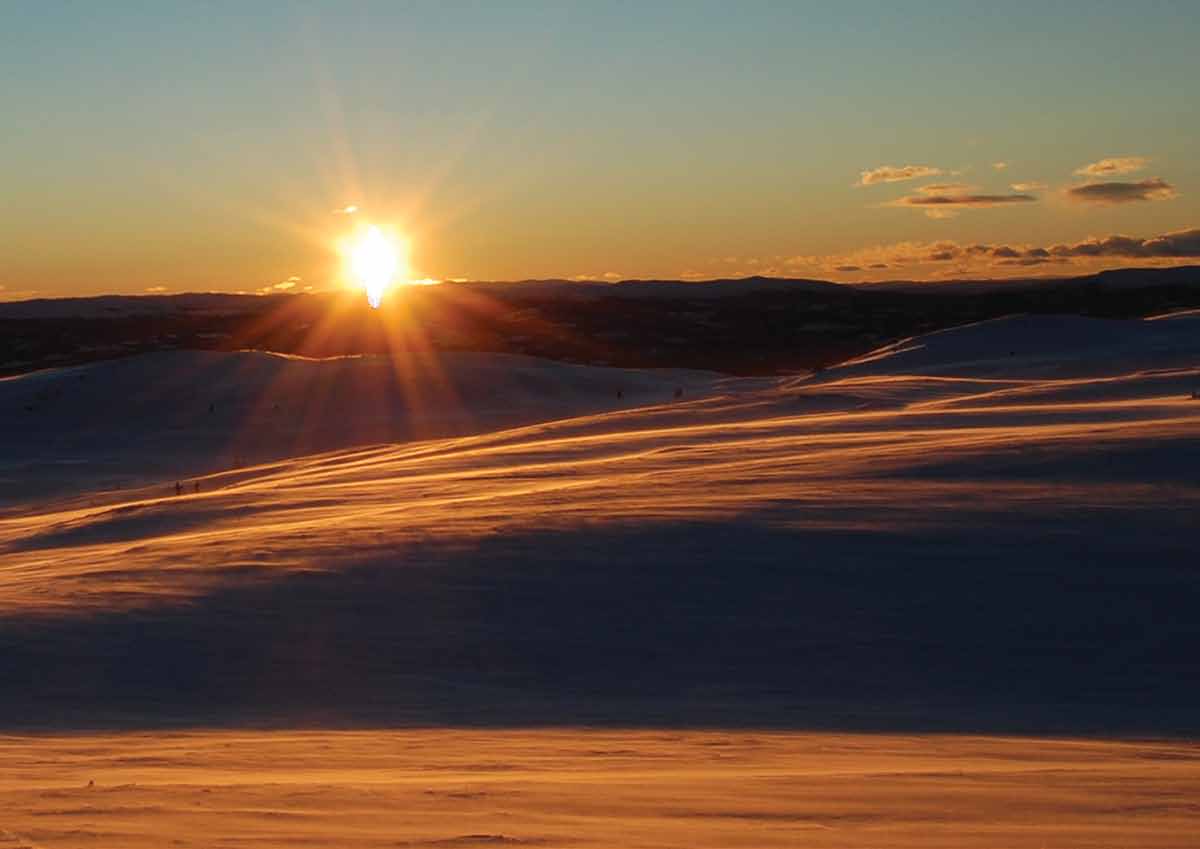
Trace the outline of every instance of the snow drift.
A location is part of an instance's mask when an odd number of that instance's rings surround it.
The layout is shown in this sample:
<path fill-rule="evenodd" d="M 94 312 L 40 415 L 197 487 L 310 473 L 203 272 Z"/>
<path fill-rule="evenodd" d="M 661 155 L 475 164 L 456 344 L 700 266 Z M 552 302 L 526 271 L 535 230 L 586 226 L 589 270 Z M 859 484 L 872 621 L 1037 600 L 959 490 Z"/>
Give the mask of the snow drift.
<path fill-rule="evenodd" d="M 1200 506 L 1200 360 L 1193 318 L 1148 322 L 1013 318 L 916 338 L 810 378 L 742 382 L 703 374 L 629 373 L 482 357 L 428 407 L 397 400 L 385 410 L 437 409 L 428 426 L 459 427 L 450 409 L 470 414 L 474 432 L 271 458 L 197 477 L 200 491 L 173 492 L 173 475 L 130 487 L 39 502 L 10 437 L 5 454 L 11 505 L 0 519 L 0 676 L 7 722 L 53 704 L 61 722 L 116 715 L 206 722 L 251 716 L 293 722 L 312 715 L 388 723 L 656 722 L 1148 732 L 1195 729 L 1197 624 L 1194 537 Z M 165 422 L 263 423 L 299 403 L 326 429 L 358 420 L 355 369 L 389 367 L 362 363 L 294 363 L 254 354 L 209 359 L 178 354 L 177 369 L 191 380 L 146 383 L 153 358 L 93 370 L 92 398 L 113 397 L 113 413 L 96 424 L 100 449 L 123 435 L 156 462 L 182 464 L 163 447 L 212 444 L 155 434 Z M 71 416 L 41 412 L 40 427 L 9 430 L 24 454 L 91 461 Z M 68 370 L 4 383 L 8 401 L 49 383 L 88 384 Z M 82 396 L 54 398 L 86 424 Z M 120 397 L 141 398 L 140 415 L 120 415 Z M 333 369 L 337 379 L 315 380 L 313 369 Z M 488 430 L 519 414 L 525 425 Z"/>

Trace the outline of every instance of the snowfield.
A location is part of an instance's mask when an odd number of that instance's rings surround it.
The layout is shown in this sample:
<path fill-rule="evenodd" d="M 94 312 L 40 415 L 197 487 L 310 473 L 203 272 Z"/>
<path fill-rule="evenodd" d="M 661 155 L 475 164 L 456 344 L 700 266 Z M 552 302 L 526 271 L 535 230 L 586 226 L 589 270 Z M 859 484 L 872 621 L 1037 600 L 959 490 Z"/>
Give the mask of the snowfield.
<path fill-rule="evenodd" d="M 1187 849 L 1195 846 L 1200 749 L 1191 743 L 1066 740 L 708 731 L 498 730 L 434 730 L 400 731 L 211 731 L 164 734 L 75 734 L 0 739 L 0 847 L 158 849 L 165 846 L 349 847 L 353 849 L 601 846 L 634 849 L 691 849 L 695 847 L 951 849 L 1091 849 L 1098 846 Z"/>
<path fill-rule="evenodd" d="M 472 353 L 342 357 L 318 360 L 260 352 L 175 351 L 154 353 L 0 379 L 0 436 L 6 449 L 0 456 L 0 508 L 7 501 L 132 485 L 154 479 L 172 485 L 178 478 L 347 447 L 477 433 L 586 413 L 668 400 L 679 387 L 689 394 L 709 392 L 723 381 L 718 374 L 679 370 L 635 371 L 554 363 L 517 355 Z"/>
<path fill-rule="evenodd" d="M 162 354 L 0 381 L 4 486 L 0 531 L 0 719 L 9 730 L 111 730 L 109 735 L 13 737 L 0 777 L 0 845 L 159 845 L 165 833 L 205 846 L 201 824 L 215 817 L 274 846 L 314 833 L 342 845 L 563 845 L 588 839 L 634 846 L 732 845 L 1185 846 L 1195 831 L 1199 751 L 1185 740 L 1200 731 L 1200 557 L 1200 315 L 1135 322 L 1020 316 L 914 338 L 813 376 L 751 381 L 698 372 L 630 372 L 473 354 L 420 363 L 365 358 L 315 362 L 257 354 Z M 283 759 L 272 768 L 250 750 L 223 761 L 241 731 L 129 732 L 166 726 L 217 729 L 229 726 L 326 729 L 315 736 L 257 731 L 253 749 Z M 1108 742 L 1066 744 L 960 734 L 1176 738 L 1162 753 Z M 365 746 L 393 754 L 352 774 Z M 591 767 L 577 747 L 622 753 Z M 653 810 L 611 784 L 644 787 Z M 583 734 L 543 729 L 581 725 L 610 729 Z M 80 790 L 94 771 L 109 788 Z M 855 784 L 838 796 L 831 774 Z M 294 792 L 283 765 L 298 762 Z"/>
<path fill-rule="evenodd" d="M 0 517 L 0 606 L 12 644 L 8 669 L 44 668 L 29 693 L 71 687 L 76 661 L 99 677 L 87 703 L 59 705 L 69 713 L 112 707 L 158 714 L 160 703 L 224 712 L 311 705 L 356 716 L 362 709 L 394 717 L 516 715 L 638 718 L 642 699 L 669 707 L 686 696 L 686 710 L 705 721 L 741 702 L 824 717 L 827 702 L 952 724 L 963 699 L 1022 728 L 1107 722 L 1115 711 L 1140 729 L 1192 723 L 1197 625 L 1194 540 L 1200 508 L 1200 319 L 1185 316 L 1150 322 L 1111 322 L 1069 317 L 1017 317 L 931 334 L 808 378 L 742 380 L 695 372 L 632 372 L 472 354 L 417 364 L 366 358 L 313 362 L 260 354 L 166 353 L 3 381 L 7 507 Z M 65 637 L 31 644 L 22 636 L 36 623 Z M 327 627 L 317 658 L 295 652 Z M 186 697 L 162 678 L 187 677 Z M 1054 706 L 1079 702 L 1087 708 L 1065 715 Z"/>

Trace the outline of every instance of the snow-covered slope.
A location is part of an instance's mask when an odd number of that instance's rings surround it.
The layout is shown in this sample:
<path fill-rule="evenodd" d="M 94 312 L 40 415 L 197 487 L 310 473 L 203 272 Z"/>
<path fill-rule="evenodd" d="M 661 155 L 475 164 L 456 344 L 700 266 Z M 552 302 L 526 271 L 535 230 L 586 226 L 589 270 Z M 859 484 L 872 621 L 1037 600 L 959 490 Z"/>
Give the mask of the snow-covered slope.
<path fill-rule="evenodd" d="M 678 388 L 687 396 L 714 391 L 724 381 L 716 374 L 678 370 L 621 370 L 549 362 L 523 356 L 467 353 L 353 357 L 314 360 L 256 352 L 177 351 L 154 353 L 71 368 L 47 370 L 0 381 L 0 506 L 15 499 L 159 481 L 169 484 L 179 479 L 259 462 L 369 444 L 469 434 L 603 410 L 625 408 L 672 399 Z"/>
<path fill-rule="evenodd" d="M 1033 315 L 1002 318 L 954 328 L 894 343 L 836 368 L 829 373 L 841 378 L 851 374 L 998 375 L 1013 377 L 1077 377 L 1127 374 L 1135 371 L 1194 366 L 1200 356 L 1200 315 L 1184 313 L 1148 321 L 1109 320 L 1067 315 Z"/>
<path fill-rule="evenodd" d="M 62 710 L 213 711 L 383 713 L 416 721 L 645 721 L 650 715 L 699 722 L 747 721 L 830 722 L 884 715 L 952 727 L 1156 728 L 1194 726 L 1198 702 L 1195 533 L 1200 501 L 1200 357 L 1193 318 L 1147 322 L 1014 318 L 933 334 L 809 378 L 740 382 L 707 375 L 626 373 L 484 357 L 421 371 L 426 380 L 381 392 L 387 363 L 293 363 L 263 356 L 178 357 L 172 383 L 153 358 L 107 365 L 81 381 L 71 370 L 22 379 L 5 387 L 70 386 L 31 417 L 40 433 L 10 430 L 4 459 L 11 471 L 41 442 L 81 461 L 122 437 L 159 463 L 184 463 L 162 451 L 210 446 L 209 415 L 232 435 L 254 425 L 270 458 L 198 477 L 199 491 L 174 494 L 172 473 L 139 488 L 12 504 L 0 520 L 0 670 L 41 669 L 15 691 L 35 700 L 89 681 L 87 692 Z M 291 440 L 388 422 L 395 411 L 437 411 L 413 422 L 472 433 L 287 456 Z M 37 493 L 38 482 L 9 472 L 9 493 Z"/>

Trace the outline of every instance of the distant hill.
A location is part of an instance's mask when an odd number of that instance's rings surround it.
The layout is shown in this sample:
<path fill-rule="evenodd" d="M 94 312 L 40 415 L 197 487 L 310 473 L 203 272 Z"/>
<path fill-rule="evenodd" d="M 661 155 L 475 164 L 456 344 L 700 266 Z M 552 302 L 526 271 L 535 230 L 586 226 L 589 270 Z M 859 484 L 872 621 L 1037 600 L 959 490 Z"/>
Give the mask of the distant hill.
<path fill-rule="evenodd" d="M 119 318 L 136 316 L 167 315 L 177 313 L 228 315 L 258 312 L 272 308 L 290 295 L 257 296 L 226 293 L 186 293 L 171 295 L 115 295 L 0 302 L 0 319 Z"/>
<path fill-rule="evenodd" d="M 640 368 L 693 368 L 741 374 L 799 373 L 836 364 L 905 337 L 1014 314 L 1065 314 L 1115 319 L 1144 317 L 1200 307 L 1200 268 L 1124 269 L 1074 278 L 883 283 L 848 285 L 815 280 L 756 277 L 708 281 L 630 280 L 613 283 L 559 280 L 448 283 L 399 289 L 375 312 L 353 291 L 262 296 L 209 293 L 40 300 L 0 304 L 0 376 L 160 350 L 264 350 L 315 357 L 403 350 L 521 354 L 575 363 Z"/>
<path fill-rule="evenodd" d="M 1054 289 L 1093 285 L 1101 285 L 1124 288 L 1139 288 L 1179 284 L 1190 285 L 1200 282 L 1200 266 L 1183 266 L 1167 268 L 1132 268 L 1108 270 L 1080 276 L 994 279 L 969 280 L 957 279 L 938 281 L 886 281 L 851 284 L 865 291 L 936 291 L 940 293 L 968 294 L 1029 288 Z"/>
<path fill-rule="evenodd" d="M 1128 289 L 1170 285 L 1194 285 L 1200 283 L 1200 265 L 1168 268 L 1133 268 L 1110 270 L 1083 276 L 1051 278 L 961 279 L 934 281 L 888 281 L 845 284 L 813 279 L 757 276 L 696 281 L 660 279 L 632 279 L 613 282 L 548 279 L 448 282 L 435 287 L 475 292 L 502 299 L 538 297 L 655 299 L 659 300 L 728 298 L 767 293 L 844 294 L 849 291 L 960 294 L 1013 291 L 1034 288 L 1044 292 L 1089 285 Z M 335 293 L 305 294 L 248 295 L 225 293 L 183 293 L 170 295 L 113 295 L 0 302 L 0 319 L 77 318 L 104 318 L 184 313 L 226 315 L 266 312 L 288 299 L 334 297 Z"/>

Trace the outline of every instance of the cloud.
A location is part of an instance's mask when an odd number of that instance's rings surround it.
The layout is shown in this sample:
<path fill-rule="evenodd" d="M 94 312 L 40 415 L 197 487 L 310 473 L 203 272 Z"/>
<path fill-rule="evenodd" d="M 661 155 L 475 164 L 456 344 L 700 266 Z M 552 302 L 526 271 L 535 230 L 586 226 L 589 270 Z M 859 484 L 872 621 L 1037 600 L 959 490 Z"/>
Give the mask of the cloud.
<path fill-rule="evenodd" d="M 997 161 L 992 164 L 993 169 L 998 170 L 1003 170 L 1008 167 L 1008 163 L 1005 161 Z"/>
<path fill-rule="evenodd" d="M 1104 177 L 1121 175 L 1135 172 L 1141 170 L 1149 164 L 1149 158 L 1138 156 L 1127 156 L 1125 157 L 1113 157 L 1102 159 L 1096 162 L 1085 165 L 1075 170 L 1076 175 L 1088 177 Z"/>
<path fill-rule="evenodd" d="M 910 268 L 909 274 L 921 275 L 915 269 L 921 266 L 942 267 L 943 271 L 933 274 L 982 272 L 988 269 L 1016 268 L 1076 263 L 1087 264 L 1106 259 L 1140 260 L 1155 264 L 1176 264 L 1200 258 L 1200 228 L 1190 228 L 1144 238 L 1116 235 L 1089 238 L 1081 241 L 1043 246 L 999 243 L 961 243 L 950 240 L 927 242 L 905 242 L 873 246 L 849 253 L 821 258 L 804 257 L 812 264 L 834 272 Z"/>
<path fill-rule="evenodd" d="M 278 283 L 271 287 L 275 290 L 285 290 L 292 289 L 301 282 L 301 278 L 298 276 L 292 276 Z"/>
<path fill-rule="evenodd" d="M 1058 262 L 1061 260 L 1039 257 L 1031 257 L 1024 257 L 1000 260 L 996 264 L 1000 266 L 1033 266 Z"/>
<path fill-rule="evenodd" d="M 167 287 L 159 285 L 145 288 L 144 291 L 147 293 L 162 293 L 168 291 Z"/>
<path fill-rule="evenodd" d="M 968 192 L 976 187 L 963 183 L 941 183 L 939 184 L 929 184 L 917 188 L 916 191 L 922 194 L 933 195 Z"/>
<path fill-rule="evenodd" d="M 920 165 L 890 166 L 886 165 L 872 169 L 861 171 L 859 185 L 866 186 L 882 183 L 897 182 L 931 176 L 936 176 L 945 173 L 942 169 L 930 166 Z"/>
<path fill-rule="evenodd" d="M 1040 182 L 1032 181 L 1030 182 L 1017 182 L 1010 185 L 1011 190 L 1018 193 L 1027 193 L 1046 189 L 1047 185 Z"/>
<path fill-rule="evenodd" d="M 1005 195 L 972 193 L 965 191 L 935 192 L 905 196 L 889 202 L 886 206 L 915 208 L 923 210 L 931 218 L 948 218 L 960 209 L 978 209 L 1020 203 L 1034 202 L 1038 199 L 1031 195 L 1022 193 Z M 927 186 L 922 189 L 934 190 L 935 186 Z"/>
<path fill-rule="evenodd" d="M 960 246 L 952 241 L 945 240 L 934 242 L 905 242 L 873 246 L 846 254 L 824 257 L 796 257 L 787 264 L 801 264 L 824 268 L 828 271 L 836 271 L 850 267 L 879 269 L 944 261 L 936 258 L 949 254 L 957 256 L 960 252 Z"/>
<path fill-rule="evenodd" d="M 1065 193 L 1069 199 L 1077 202 L 1108 205 L 1143 201 L 1166 200 L 1176 197 L 1177 193 L 1173 186 L 1160 178 L 1156 177 L 1136 182 L 1111 182 L 1091 183 L 1068 188 Z"/>
<path fill-rule="evenodd" d="M 1010 204 L 1036 201 L 1036 197 L 1026 194 L 995 195 L 991 194 L 934 194 L 928 195 L 905 196 L 888 204 L 895 206 L 958 206 L 974 208 L 979 208 Z"/>
<path fill-rule="evenodd" d="M 602 280 L 615 281 L 621 280 L 623 275 L 613 271 L 609 271 L 602 273 L 586 273 L 573 275 L 570 279 L 581 282 L 588 281 L 598 281 Z M 465 278 L 462 280 L 452 280 L 452 282 L 465 282 Z"/>
<path fill-rule="evenodd" d="M 1200 258 L 1200 228 L 1192 228 L 1143 239 L 1121 235 L 1112 235 L 1104 237 L 1094 237 L 1072 244 L 1061 244 L 1050 247 L 1048 253 L 1056 257 L 1079 258 L 1113 257 L 1147 259 Z"/>
<path fill-rule="evenodd" d="M 344 207 L 332 210 L 330 214 L 341 215 L 350 215 L 354 214 L 358 211 L 358 207 L 355 205 L 348 205 Z"/>

